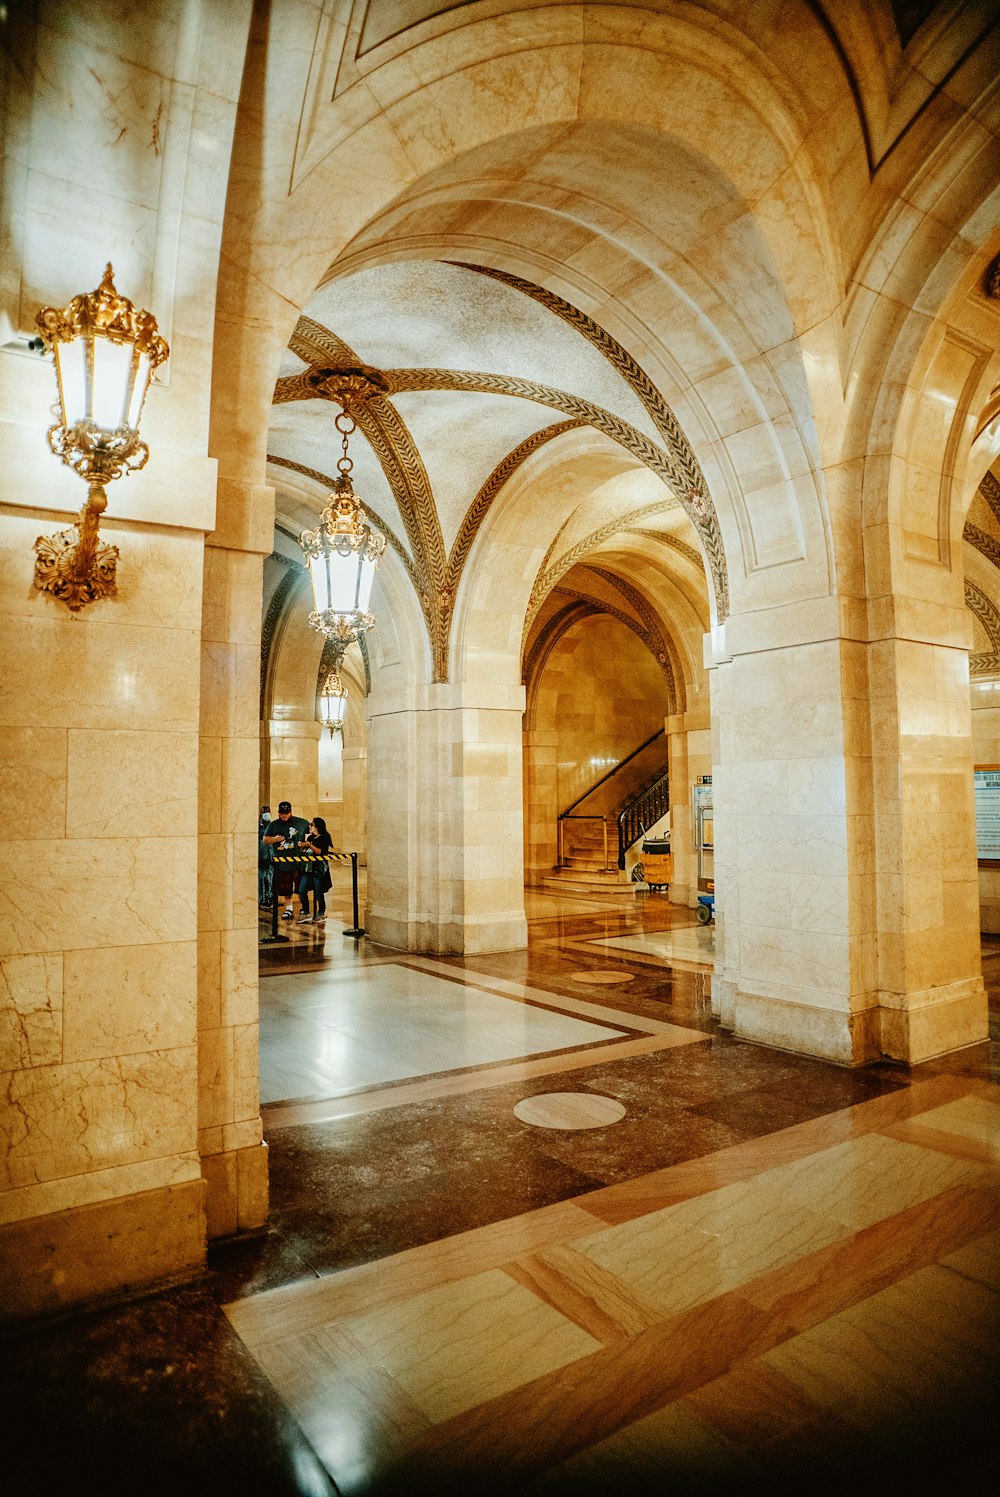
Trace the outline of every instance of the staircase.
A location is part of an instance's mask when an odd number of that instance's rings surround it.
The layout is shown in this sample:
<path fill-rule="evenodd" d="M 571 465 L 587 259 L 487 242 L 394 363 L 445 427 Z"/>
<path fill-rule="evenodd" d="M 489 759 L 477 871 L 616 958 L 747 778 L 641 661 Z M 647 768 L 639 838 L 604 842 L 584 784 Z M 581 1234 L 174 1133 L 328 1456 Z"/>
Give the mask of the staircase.
<path fill-rule="evenodd" d="M 669 812 L 669 776 L 665 773 L 626 807 L 617 818 L 618 868 L 623 871 L 626 866 L 626 853 L 648 828 L 652 827 Z"/>
<path fill-rule="evenodd" d="M 560 887 L 569 875 L 614 885 L 619 885 L 618 869 L 624 867 L 624 855 L 620 843 L 622 819 L 642 797 L 662 786 L 661 796 L 666 797 L 666 736 L 662 729 L 630 753 L 572 804 L 559 818 L 558 834 Z"/>

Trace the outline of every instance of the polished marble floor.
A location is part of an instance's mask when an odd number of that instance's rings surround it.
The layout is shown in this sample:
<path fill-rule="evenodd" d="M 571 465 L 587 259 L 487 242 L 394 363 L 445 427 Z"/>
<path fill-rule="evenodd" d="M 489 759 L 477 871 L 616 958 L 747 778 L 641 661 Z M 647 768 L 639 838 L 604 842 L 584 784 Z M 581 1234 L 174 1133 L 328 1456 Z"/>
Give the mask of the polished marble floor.
<path fill-rule="evenodd" d="M 214 1248 L 200 1281 L 19 1333 L 1 1349 L 0 1398 L 19 1439 L 7 1469 L 12 1491 L 64 1484 L 75 1491 L 342 1493 L 481 1491 L 801 1492 L 803 1483 L 860 1492 L 938 1492 L 972 1479 L 992 1454 L 1000 1367 L 1000 1093 L 996 1042 L 909 1071 L 885 1065 L 850 1071 L 727 1038 L 710 1018 L 711 934 L 661 899 L 529 893 L 529 950 L 467 959 L 405 957 L 341 935 L 344 919 L 262 948 L 262 1070 L 273 1189 L 268 1232 Z M 1000 992 L 1000 941 L 984 940 L 983 965 L 990 992 Z"/>

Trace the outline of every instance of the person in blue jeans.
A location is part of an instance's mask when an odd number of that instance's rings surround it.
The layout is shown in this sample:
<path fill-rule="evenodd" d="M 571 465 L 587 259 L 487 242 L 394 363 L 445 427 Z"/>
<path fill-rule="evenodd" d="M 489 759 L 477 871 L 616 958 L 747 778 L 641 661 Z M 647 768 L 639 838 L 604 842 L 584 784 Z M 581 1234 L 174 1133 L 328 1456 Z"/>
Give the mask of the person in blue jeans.
<path fill-rule="evenodd" d="M 317 816 L 310 822 L 301 846 L 302 851 L 311 850 L 325 860 L 305 867 L 299 883 L 299 895 L 302 908 L 298 923 L 322 923 L 326 918 L 325 893 L 331 882 L 329 868 L 324 857 L 332 850 L 332 839 L 328 833 L 325 820 Z M 313 913 L 310 914 L 309 894 L 313 893 Z"/>

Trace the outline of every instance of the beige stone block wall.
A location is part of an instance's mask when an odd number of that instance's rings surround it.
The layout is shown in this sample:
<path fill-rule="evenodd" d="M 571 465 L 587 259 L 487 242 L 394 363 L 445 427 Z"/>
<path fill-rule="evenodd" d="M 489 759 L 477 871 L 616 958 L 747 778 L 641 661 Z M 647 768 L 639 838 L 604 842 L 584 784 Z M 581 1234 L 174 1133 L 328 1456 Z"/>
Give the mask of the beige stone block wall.
<path fill-rule="evenodd" d="M 294 814 L 310 819 L 319 809 L 318 744 L 322 727 L 313 720 L 303 721 L 280 720 L 270 723 L 269 749 L 270 753 L 270 805 L 275 815 L 278 804 L 285 799 L 291 802 Z"/>
<path fill-rule="evenodd" d="M 188 531 L 160 532 L 109 521 L 104 528 L 121 549 L 119 595 L 78 615 L 31 588 L 34 538 L 47 522 L 7 511 L 0 532 L 7 664 L 0 699 L 0 752 L 9 814 L 0 871 L 0 1079 L 8 1105 L 0 1117 L 4 1161 L 0 1174 L 0 1220 L 11 1224 L 199 1181 L 196 1121 L 196 896 L 198 639 L 200 631 L 202 538 Z M 94 1292 L 112 1270 L 106 1265 L 76 1284 L 75 1294 Z M 48 1303 L 53 1281 L 23 1292 Z M 151 617 L 148 601 L 163 584 L 164 607 Z M 47 1266 L 56 1277 L 65 1270 L 56 1253 Z"/>
<path fill-rule="evenodd" d="M 210 1237 L 262 1225 L 267 1215 L 266 1148 L 262 1141 L 258 1084 L 256 838 L 259 738 L 256 684 L 259 667 L 262 554 L 212 544 L 206 548 L 202 629 L 201 763 L 211 767 L 212 781 L 204 784 L 198 823 L 198 1143 L 207 1190 L 206 1207 Z"/>

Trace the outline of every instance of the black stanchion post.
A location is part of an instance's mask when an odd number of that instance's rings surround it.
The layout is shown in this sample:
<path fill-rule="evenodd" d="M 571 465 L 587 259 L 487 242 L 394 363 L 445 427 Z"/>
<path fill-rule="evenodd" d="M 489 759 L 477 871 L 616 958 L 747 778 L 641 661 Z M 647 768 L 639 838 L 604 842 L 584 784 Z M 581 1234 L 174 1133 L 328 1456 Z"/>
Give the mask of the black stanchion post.
<path fill-rule="evenodd" d="M 272 892 L 271 915 L 271 931 L 269 935 L 259 939 L 259 944 L 264 944 L 288 942 L 291 938 L 278 932 L 278 904 L 277 879 L 272 862 Z"/>
<path fill-rule="evenodd" d="M 359 938 L 366 934 L 364 928 L 360 927 L 359 916 L 358 885 L 358 855 L 353 851 L 350 855 L 352 870 L 352 885 L 353 919 L 354 923 L 353 928 L 343 932 L 344 935 Z"/>

